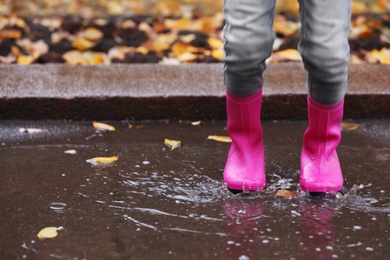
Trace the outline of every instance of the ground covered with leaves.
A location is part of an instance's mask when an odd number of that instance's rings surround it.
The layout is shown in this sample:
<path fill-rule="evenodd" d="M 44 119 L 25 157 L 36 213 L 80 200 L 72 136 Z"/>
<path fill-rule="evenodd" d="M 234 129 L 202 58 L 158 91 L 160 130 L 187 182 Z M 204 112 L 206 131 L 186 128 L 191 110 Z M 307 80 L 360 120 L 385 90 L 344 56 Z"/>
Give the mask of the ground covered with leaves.
<path fill-rule="evenodd" d="M 222 30 L 224 23 L 224 17 L 219 9 L 221 5 L 209 1 L 214 12 L 206 14 L 198 8 L 188 8 L 180 3 L 176 2 L 161 4 L 157 9 L 158 13 L 141 14 L 125 15 L 116 15 L 115 10 L 123 10 L 111 4 L 116 1 L 109 1 L 112 14 L 100 15 L 91 11 L 83 14 L 69 15 L 55 15 L 27 16 L 22 12 L 0 16 L 0 63 L 7 64 L 42 64 L 51 63 L 84 64 L 143 63 L 179 64 L 184 63 L 206 63 L 221 62 L 223 54 Z M 390 15 L 385 12 L 365 13 L 365 9 L 357 10 L 356 4 L 349 38 L 351 49 L 351 63 L 373 63 L 390 64 Z M 299 18 L 296 14 L 297 10 L 294 6 L 290 7 L 289 12 L 280 12 L 275 16 L 274 28 L 277 37 L 274 44 L 274 52 L 268 62 L 273 63 L 302 60 L 296 49 L 299 41 Z"/>

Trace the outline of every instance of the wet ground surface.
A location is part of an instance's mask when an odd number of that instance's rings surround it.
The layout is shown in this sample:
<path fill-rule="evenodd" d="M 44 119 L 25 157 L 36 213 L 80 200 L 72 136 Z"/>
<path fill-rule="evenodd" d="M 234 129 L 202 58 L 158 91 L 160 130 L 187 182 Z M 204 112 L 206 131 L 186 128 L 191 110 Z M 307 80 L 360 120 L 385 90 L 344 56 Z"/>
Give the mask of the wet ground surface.
<path fill-rule="evenodd" d="M 1 121 L 0 150 L 1 170 L 0 193 L 2 199 L 0 205 L 0 259 L 268 259 L 272 258 L 281 259 L 388 259 L 390 255 L 390 187 L 390 120 L 359 120 L 357 130 L 345 130 L 338 150 L 345 178 L 345 194 L 327 198 L 315 198 L 302 194 L 291 199 L 274 196 L 277 189 L 289 189 L 298 192 L 299 158 L 303 133 L 307 123 L 286 121 L 263 123 L 265 135 L 267 190 L 259 193 L 232 195 L 222 183 L 222 173 L 229 144 L 207 140 L 208 135 L 226 135 L 225 122 L 205 122 L 196 127 L 187 122 L 133 122 L 130 129 L 127 122 L 109 122 L 117 128 L 115 132 L 96 133 L 91 122 L 37 121 Z M 36 237 L 41 228 L 49 226 L 63 227 L 57 238 L 41 240 Z M 118 156 L 119 160 L 110 165 L 97 167 L 85 161 L 96 156 Z M 183 141 L 180 148 L 171 150 L 163 144 L 165 138 Z M 66 150 L 75 150 L 77 154 L 66 154 Z"/>

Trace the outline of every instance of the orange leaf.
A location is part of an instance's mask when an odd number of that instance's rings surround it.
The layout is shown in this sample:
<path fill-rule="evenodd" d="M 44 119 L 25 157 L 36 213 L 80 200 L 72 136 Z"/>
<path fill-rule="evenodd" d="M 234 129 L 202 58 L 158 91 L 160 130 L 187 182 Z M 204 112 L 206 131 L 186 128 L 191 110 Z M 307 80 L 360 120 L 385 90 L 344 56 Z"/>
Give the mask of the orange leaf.
<path fill-rule="evenodd" d="M 7 29 L 3 30 L 0 30 L 0 40 L 9 39 L 20 39 L 22 35 L 21 31 L 12 29 Z"/>
<path fill-rule="evenodd" d="M 78 38 L 73 41 L 72 46 L 78 49 L 79 50 L 84 51 L 93 47 L 94 45 L 94 43 L 84 38 Z"/>

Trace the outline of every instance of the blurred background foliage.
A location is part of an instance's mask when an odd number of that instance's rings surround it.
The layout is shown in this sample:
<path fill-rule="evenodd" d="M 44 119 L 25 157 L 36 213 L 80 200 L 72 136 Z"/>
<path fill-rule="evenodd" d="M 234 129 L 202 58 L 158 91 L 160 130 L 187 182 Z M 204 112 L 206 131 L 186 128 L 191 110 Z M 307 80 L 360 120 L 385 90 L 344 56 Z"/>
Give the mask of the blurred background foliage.
<path fill-rule="evenodd" d="M 0 15 L 17 14 L 21 16 L 41 16 L 64 15 L 74 15 L 81 16 L 86 18 L 100 16 L 115 15 L 128 16 L 141 14 L 155 16 L 181 16 L 185 15 L 200 16 L 207 16 L 214 15 L 222 10 L 223 0 L 0 0 Z M 364 13 L 386 13 L 390 11 L 390 0 L 352 0 L 353 9 L 353 13 L 357 14 Z M 276 13 L 292 14 L 297 15 L 299 7 L 297 0 L 276 0 Z"/>

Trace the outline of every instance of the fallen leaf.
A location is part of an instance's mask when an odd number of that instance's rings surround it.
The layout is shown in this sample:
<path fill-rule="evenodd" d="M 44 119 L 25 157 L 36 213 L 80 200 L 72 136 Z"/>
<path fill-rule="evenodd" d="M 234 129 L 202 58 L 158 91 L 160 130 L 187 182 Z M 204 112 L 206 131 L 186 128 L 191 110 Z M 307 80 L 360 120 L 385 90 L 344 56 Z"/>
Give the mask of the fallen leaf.
<path fill-rule="evenodd" d="M 9 64 L 10 64 L 16 61 L 16 57 L 12 54 L 9 54 L 9 55 L 5 57 L 1 56 L 0 57 L 0 63 Z"/>
<path fill-rule="evenodd" d="M 350 63 L 355 64 L 363 64 L 364 62 L 363 60 L 359 58 L 356 54 L 351 54 L 350 57 Z"/>
<path fill-rule="evenodd" d="M 101 131 L 115 131 L 115 127 L 111 125 L 99 122 L 93 122 L 93 127 L 98 130 Z"/>
<path fill-rule="evenodd" d="M 141 46 L 136 49 L 138 53 L 140 53 L 144 55 L 148 54 L 149 50 L 145 47 L 143 46 Z"/>
<path fill-rule="evenodd" d="M 287 20 L 285 16 L 277 15 L 276 14 L 273 27 L 275 32 L 282 34 L 285 36 L 292 36 L 297 34 L 300 26 L 300 23 Z"/>
<path fill-rule="evenodd" d="M 180 40 L 185 43 L 191 43 L 194 39 L 195 41 L 196 36 L 193 34 L 186 34 L 188 35 L 184 35 L 180 36 Z"/>
<path fill-rule="evenodd" d="M 165 138 L 164 143 L 165 145 L 171 148 L 171 151 L 181 146 L 181 141 L 166 139 Z"/>
<path fill-rule="evenodd" d="M 211 48 L 216 49 L 222 49 L 223 47 L 224 42 L 220 39 L 212 37 L 207 40 L 207 41 Z"/>
<path fill-rule="evenodd" d="M 299 193 L 289 190 L 279 190 L 276 192 L 276 196 L 284 197 L 287 198 L 291 198 L 299 196 Z"/>
<path fill-rule="evenodd" d="M 46 27 L 48 27 L 53 30 L 56 29 L 57 29 L 61 26 L 62 22 L 62 18 L 58 17 L 59 18 L 43 18 L 40 22 L 40 24 Z"/>
<path fill-rule="evenodd" d="M 62 57 L 66 62 L 68 64 L 73 64 L 73 65 L 77 64 L 81 64 L 82 58 L 82 52 L 81 52 L 77 50 L 71 50 L 67 52 L 65 52 L 62 56 Z"/>
<path fill-rule="evenodd" d="M 187 53 L 184 53 L 178 56 L 177 59 L 181 62 L 189 62 L 194 61 L 197 57 L 198 56 L 194 54 L 189 52 L 185 52 Z"/>
<path fill-rule="evenodd" d="M 222 61 L 224 54 L 224 50 L 213 50 L 212 53 L 212 57 L 216 58 L 217 59 Z"/>
<path fill-rule="evenodd" d="M 276 52 L 272 54 L 272 59 L 273 63 L 275 61 L 302 61 L 301 55 L 300 54 L 298 50 L 294 49 L 287 49 L 285 50 Z"/>
<path fill-rule="evenodd" d="M 232 139 L 228 136 L 221 136 L 215 135 L 211 135 L 206 139 L 214 140 L 219 142 L 230 143 L 232 142 Z"/>
<path fill-rule="evenodd" d="M 389 65 L 390 63 L 390 49 L 382 48 L 381 50 L 377 50 L 375 49 L 367 53 L 366 58 L 370 63 L 377 63 Z"/>
<path fill-rule="evenodd" d="M 95 44 L 91 41 L 84 38 L 78 38 L 73 41 L 72 46 L 76 48 L 81 51 L 84 51 L 93 47 L 94 45 Z"/>
<path fill-rule="evenodd" d="M 70 154 L 77 154 L 77 151 L 72 149 L 73 150 L 68 150 L 63 153 Z"/>
<path fill-rule="evenodd" d="M 358 124 L 354 123 L 346 122 L 342 122 L 341 125 L 341 129 L 344 130 L 350 130 L 348 131 L 356 130 L 359 126 Z"/>
<path fill-rule="evenodd" d="M 21 31 L 12 29 L 7 29 L 3 30 L 0 30 L 0 40 L 9 39 L 20 39 L 22 35 Z"/>
<path fill-rule="evenodd" d="M 91 27 L 89 27 L 82 34 L 84 38 L 88 40 L 93 42 L 98 40 L 102 38 L 103 36 L 103 32 L 95 28 Z"/>
<path fill-rule="evenodd" d="M 46 227 L 39 231 L 39 233 L 37 235 L 38 238 L 41 239 L 53 238 L 57 237 L 58 233 L 57 231 L 62 230 L 63 230 L 63 227 Z"/>
<path fill-rule="evenodd" d="M 86 162 L 91 163 L 91 164 L 96 166 L 101 165 L 107 165 L 112 163 L 118 160 L 118 157 L 114 156 L 110 156 L 112 157 L 96 157 L 86 160 Z"/>
<path fill-rule="evenodd" d="M 34 128 L 19 128 L 19 132 L 23 133 L 27 133 L 31 134 L 35 133 L 39 133 L 43 131 L 42 129 Z"/>
<path fill-rule="evenodd" d="M 33 57 L 26 55 L 21 55 L 23 56 L 19 56 L 17 59 L 17 64 L 22 65 L 28 65 L 32 63 L 33 63 L 34 60 Z"/>

